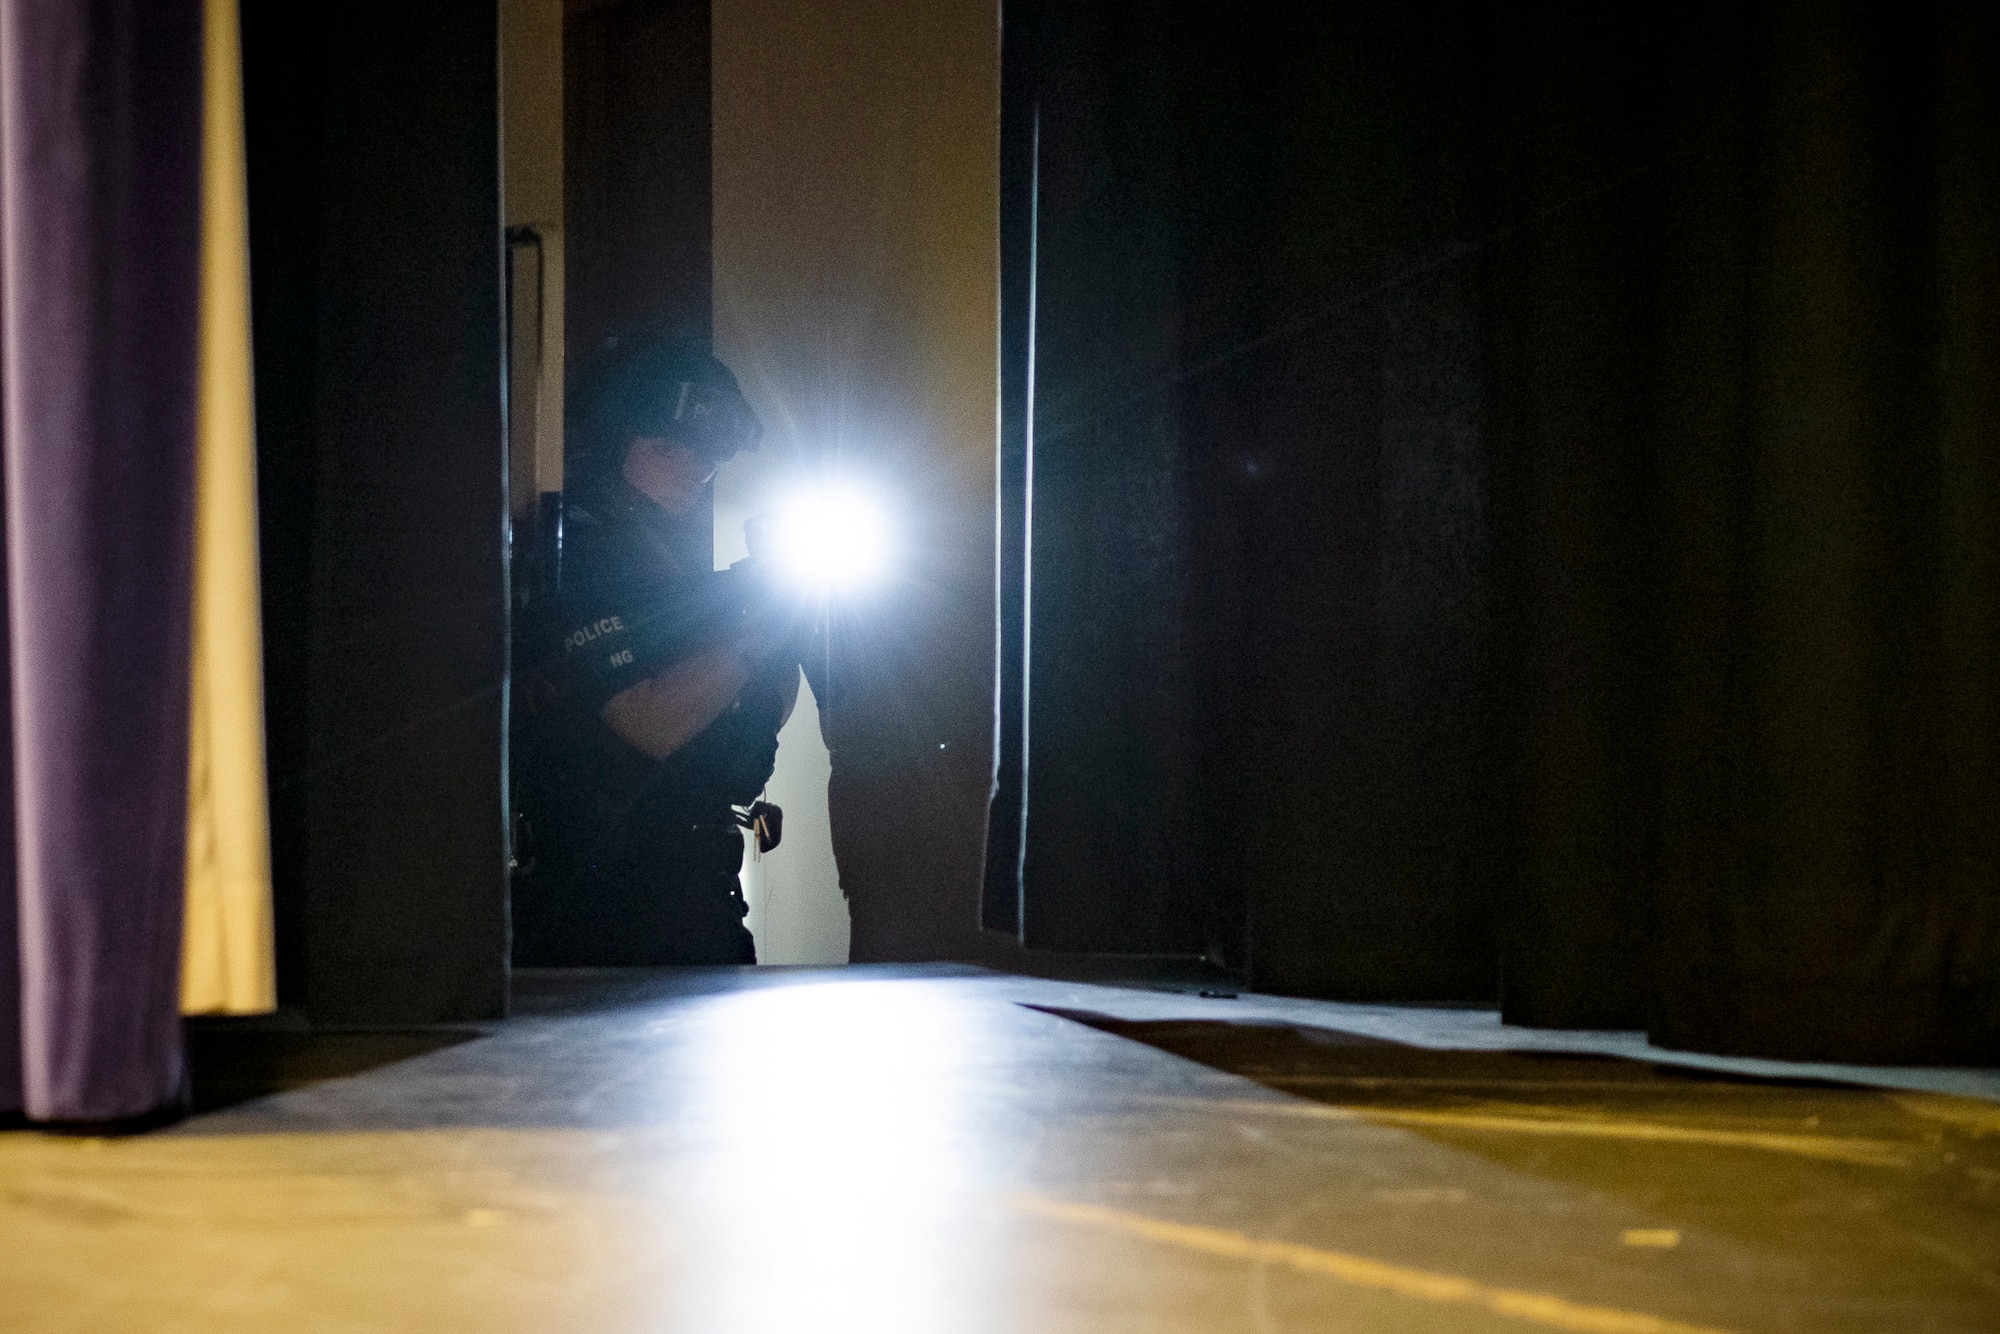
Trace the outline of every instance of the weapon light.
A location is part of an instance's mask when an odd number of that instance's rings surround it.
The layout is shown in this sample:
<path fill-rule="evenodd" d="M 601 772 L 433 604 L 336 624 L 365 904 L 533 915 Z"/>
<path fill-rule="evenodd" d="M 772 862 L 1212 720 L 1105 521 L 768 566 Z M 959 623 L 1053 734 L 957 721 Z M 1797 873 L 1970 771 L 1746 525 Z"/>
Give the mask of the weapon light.
<path fill-rule="evenodd" d="M 769 530 L 773 560 L 783 578 L 802 587 L 824 592 L 854 590 L 880 577 L 887 563 L 889 543 L 886 516 L 880 503 L 870 493 L 849 484 L 828 484 L 796 493 L 777 508 L 771 518 Z"/>

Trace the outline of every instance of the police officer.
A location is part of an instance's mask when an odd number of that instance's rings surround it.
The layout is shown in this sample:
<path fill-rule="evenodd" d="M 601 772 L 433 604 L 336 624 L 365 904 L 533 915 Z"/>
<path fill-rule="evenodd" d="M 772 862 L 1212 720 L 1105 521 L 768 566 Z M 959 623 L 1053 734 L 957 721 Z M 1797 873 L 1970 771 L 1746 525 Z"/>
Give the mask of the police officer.
<path fill-rule="evenodd" d="M 739 879 L 744 844 L 734 808 L 754 803 L 774 768 L 778 732 L 796 701 L 800 671 L 785 617 L 712 570 L 711 542 L 702 510 L 716 466 L 756 443 L 760 430 L 730 371 L 698 346 L 652 341 L 620 350 L 588 382 L 573 413 L 559 582 L 555 604 L 525 645 L 516 797 L 526 825 L 514 892 L 514 960 L 523 965 L 750 964 L 756 960 Z"/>

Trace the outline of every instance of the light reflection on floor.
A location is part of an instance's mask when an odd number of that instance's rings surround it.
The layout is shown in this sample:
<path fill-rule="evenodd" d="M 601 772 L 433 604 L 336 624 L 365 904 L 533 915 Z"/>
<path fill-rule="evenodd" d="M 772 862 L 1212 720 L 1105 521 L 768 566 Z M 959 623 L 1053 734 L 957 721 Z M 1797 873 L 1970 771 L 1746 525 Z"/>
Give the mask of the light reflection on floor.
<path fill-rule="evenodd" d="M 701 1277 L 686 1295 L 689 1328 L 722 1331 L 870 1331 L 874 1334 L 920 1334 L 962 1326 L 951 1305 L 963 1288 L 964 1247 L 951 1245 L 954 1207 L 962 1209 L 971 1165 L 959 1132 L 953 1073 L 963 1062 L 973 1032 L 949 998 L 882 983 L 774 990 L 741 995 L 707 1008 L 693 1041 L 688 1072 L 705 1099 L 690 1110 L 701 1148 L 696 1186 L 707 1231 L 695 1241 L 688 1271 Z"/>

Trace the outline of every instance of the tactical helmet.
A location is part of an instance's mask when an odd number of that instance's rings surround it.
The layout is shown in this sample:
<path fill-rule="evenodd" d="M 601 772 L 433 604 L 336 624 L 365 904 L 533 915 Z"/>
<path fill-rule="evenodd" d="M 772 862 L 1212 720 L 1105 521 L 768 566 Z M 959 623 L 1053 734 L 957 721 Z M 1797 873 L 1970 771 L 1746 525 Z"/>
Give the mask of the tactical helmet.
<path fill-rule="evenodd" d="M 587 375 L 568 415 L 568 434 L 577 471 L 590 472 L 621 466 L 626 449 L 634 438 L 657 437 L 684 445 L 716 464 L 743 450 L 755 450 L 763 430 L 732 373 L 700 343 L 682 340 L 651 339 L 612 344 Z"/>

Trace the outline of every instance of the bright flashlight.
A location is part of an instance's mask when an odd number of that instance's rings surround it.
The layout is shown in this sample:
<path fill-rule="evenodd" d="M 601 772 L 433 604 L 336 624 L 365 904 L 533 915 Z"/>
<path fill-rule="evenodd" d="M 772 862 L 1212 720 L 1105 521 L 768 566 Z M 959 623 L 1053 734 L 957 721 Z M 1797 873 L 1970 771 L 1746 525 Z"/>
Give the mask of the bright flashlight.
<path fill-rule="evenodd" d="M 819 591 L 853 590 L 879 577 L 888 559 L 887 517 L 874 497 L 852 485 L 836 484 L 817 487 L 794 495 L 774 511 L 769 528 L 772 556 L 779 573 L 789 582 Z"/>

